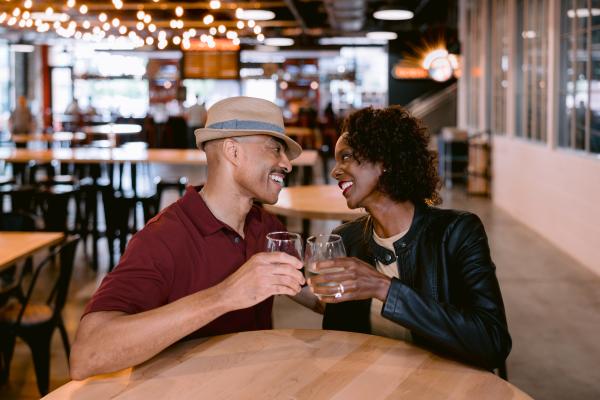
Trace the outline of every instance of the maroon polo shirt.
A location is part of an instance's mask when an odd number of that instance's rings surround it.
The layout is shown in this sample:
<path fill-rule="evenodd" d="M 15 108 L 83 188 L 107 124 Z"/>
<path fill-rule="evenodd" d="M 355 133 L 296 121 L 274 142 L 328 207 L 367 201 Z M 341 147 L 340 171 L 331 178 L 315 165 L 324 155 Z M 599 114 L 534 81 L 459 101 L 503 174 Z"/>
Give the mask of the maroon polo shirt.
<path fill-rule="evenodd" d="M 253 206 L 247 216 L 244 229 L 245 239 L 213 215 L 194 187 L 188 187 L 184 196 L 155 217 L 131 239 L 124 254 L 115 269 L 107 275 L 85 309 L 84 314 L 100 311 L 120 311 L 130 314 L 141 312 L 159 307 L 220 283 L 246 262 L 252 255 L 265 250 L 266 234 L 270 232 L 286 230 L 279 220 L 259 207 Z M 191 337 L 203 337 L 242 331 L 272 329 L 272 297 L 254 306 L 225 314 L 196 331 Z"/>

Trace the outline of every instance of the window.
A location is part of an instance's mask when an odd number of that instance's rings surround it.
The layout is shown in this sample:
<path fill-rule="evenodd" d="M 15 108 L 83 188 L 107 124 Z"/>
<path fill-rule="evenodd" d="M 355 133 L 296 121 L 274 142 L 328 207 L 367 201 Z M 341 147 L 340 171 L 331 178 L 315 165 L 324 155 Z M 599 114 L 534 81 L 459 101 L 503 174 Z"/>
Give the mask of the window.
<path fill-rule="evenodd" d="M 548 51 L 547 29 L 548 21 L 548 0 L 519 0 L 517 4 L 518 10 L 518 19 L 517 24 L 520 35 L 520 45 L 518 51 L 521 68 L 519 79 L 517 83 L 517 135 L 533 140 L 546 142 L 547 88 L 546 81 L 547 77 Z"/>
<path fill-rule="evenodd" d="M 480 89 L 483 82 L 482 52 L 487 51 L 483 48 L 484 41 L 482 35 L 482 22 L 487 20 L 484 16 L 484 2 L 473 0 L 467 3 L 466 16 L 466 28 L 469 45 L 465 50 L 465 69 L 466 75 L 470 77 L 467 81 L 467 123 L 469 128 L 476 130 L 480 129 L 481 116 L 484 110 L 480 109 L 481 99 L 481 94 Z"/>
<path fill-rule="evenodd" d="M 564 0 L 560 3 L 562 7 L 561 36 L 561 80 L 559 118 L 559 129 L 558 146 L 600 153 L 600 0 Z"/>
<path fill-rule="evenodd" d="M 503 135 L 506 131 L 506 121 L 507 115 L 506 110 L 508 79 L 509 55 L 509 32 L 507 28 L 509 19 L 508 10 L 508 0 L 497 0 L 491 2 L 492 6 L 492 18 L 493 24 L 490 32 L 492 36 L 491 46 L 492 102 L 491 125 L 492 132 Z"/>

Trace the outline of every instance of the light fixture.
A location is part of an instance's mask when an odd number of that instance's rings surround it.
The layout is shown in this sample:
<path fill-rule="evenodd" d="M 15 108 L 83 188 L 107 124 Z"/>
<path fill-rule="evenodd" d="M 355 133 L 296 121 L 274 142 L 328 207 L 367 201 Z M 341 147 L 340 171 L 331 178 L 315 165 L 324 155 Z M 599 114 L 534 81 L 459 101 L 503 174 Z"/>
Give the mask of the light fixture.
<path fill-rule="evenodd" d="M 224 33 L 226 32 L 226 27 L 223 25 L 219 25 L 217 29 L 219 33 L 223 34 Z"/>
<path fill-rule="evenodd" d="M 24 5 L 24 6 L 26 9 L 30 9 L 32 6 L 32 0 L 25 0 Z"/>
<path fill-rule="evenodd" d="M 86 14 L 88 10 L 88 8 L 85 4 L 80 6 L 79 10 L 81 14 Z"/>
<path fill-rule="evenodd" d="M 575 18 L 575 16 L 578 18 L 586 18 L 592 16 L 592 17 L 600 15 L 600 8 L 594 8 L 590 9 L 586 8 L 580 8 L 578 9 L 574 9 L 576 10 L 571 9 L 567 11 L 567 16 L 570 18 Z"/>
<path fill-rule="evenodd" d="M 214 35 L 213 36 L 217 34 L 217 28 L 213 27 L 212 26 L 209 30 L 210 35 Z"/>
<path fill-rule="evenodd" d="M 211 0 L 209 4 L 209 7 L 212 9 L 219 9 L 221 6 L 221 2 L 218 0 Z"/>
<path fill-rule="evenodd" d="M 383 8 L 373 13 L 373 18 L 381 20 L 408 20 L 414 18 L 414 13 L 409 10 L 398 8 Z"/>
<path fill-rule="evenodd" d="M 236 18 L 243 20 L 271 20 L 275 18 L 275 14 L 273 11 L 256 9 L 252 10 L 248 10 L 238 9 L 236 12 Z"/>
<path fill-rule="evenodd" d="M 68 0 L 67 3 L 67 7 L 71 8 L 75 7 L 76 3 L 76 1 L 74 0 Z"/>
<path fill-rule="evenodd" d="M 10 51 L 14 52 L 29 53 L 34 51 L 34 46 L 29 44 L 14 44 L 10 45 Z"/>
<path fill-rule="evenodd" d="M 238 29 L 243 29 L 245 25 L 243 21 L 239 20 L 241 21 L 237 21 L 237 25 L 236 23 Z"/>
<path fill-rule="evenodd" d="M 341 36 L 336 37 L 328 37 L 320 38 L 317 42 L 321 45 L 349 46 L 374 45 L 383 45 L 387 44 L 387 40 L 374 39 L 367 37 Z"/>
<path fill-rule="evenodd" d="M 52 22 L 56 21 L 60 21 L 64 22 L 69 20 L 69 15 L 64 13 L 57 13 L 55 12 L 50 15 L 49 15 L 44 12 L 38 11 L 40 12 L 32 12 L 31 14 L 31 18 L 42 21 L 48 21 Z"/>
<path fill-rule="evenodd" d="M 156 25 L 152 23 L 151 22 L 148 26 L 148 31 L 152 33 L 156 31 Z"/>
<path fill-rule="evenodd" d="M 446 58 L 448 55 L 448 51 L 445 49 L 435 49 L 426 54 L 423 60 L 422 64 L 423 68 L 428 69 L 429 69 L 433 60 L 439 58 Z"/>
<path fill-rule="evenodd" d="M 210 14 L 208 14 L 203 17 L 203 23 L 206 25 L 208 25 L 214 22 L 214 17 Z"/>
<path fill-rule="evenodd" d="M 175 9 L 175 13 L 177 17 L 179 17 L 183 16 L 184 11 L 182 7 L 181 6 L 177 6 Z"/>
<path fill-rule="evenodd" d="M 117 28 L 120 24 L 120 20 L 117 18 L 113 18 L 112 23 L 113 27 Z"/>
<path fill-rule="evenodd" d="M 287 46 L 291 46 L 294 44 L 294 40 L 290 38 L 278 37 L 274 37 L 270 38 L 266 38 L 264 41 L 265 44 L 269 46 L 282 47 Z"/>
<path fill-rule="evenodd" d="M 142 20 L 145 16 L 145 12 L 143 10 L 139 10 L 136 14 L 136 16 L 138 20 Z"/>
<path fill-rule="evenodd" d="M 397 39 L 398 35 L 394 32 L 384 31 L 376 31 L 372 32 L 367 32 L 366 37 L 370 39 L 381 40 L 393 40 Z"/>
<path fill-rule="evenodd" d="M 102 22 L 106 22 L 107 18 L 107 15 L 103 12 L 98 15 L 98 19 Z"/>

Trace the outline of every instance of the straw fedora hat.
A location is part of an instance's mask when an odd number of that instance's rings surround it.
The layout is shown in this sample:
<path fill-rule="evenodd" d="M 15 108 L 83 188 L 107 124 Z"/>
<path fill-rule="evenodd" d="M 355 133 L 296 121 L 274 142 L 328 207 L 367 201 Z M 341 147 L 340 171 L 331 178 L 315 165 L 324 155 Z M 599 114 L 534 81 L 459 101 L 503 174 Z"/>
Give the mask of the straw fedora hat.
<path fill-rule="evenodd" d="M 204 143 L 213 140 L 233 137 L 255 135 L 267 135 L 283 140 L 286 145 L 286 154 L 290 160 L 297 158 L 302 151 L 301 146 L 285 134 L 282 112 L 278 106 L 268 100 L 250 97 L 241 96 L 224 99 L 216 103 L 208 110 L 205 128 L 195 129 L 196 144 L 201 150 Z"/>

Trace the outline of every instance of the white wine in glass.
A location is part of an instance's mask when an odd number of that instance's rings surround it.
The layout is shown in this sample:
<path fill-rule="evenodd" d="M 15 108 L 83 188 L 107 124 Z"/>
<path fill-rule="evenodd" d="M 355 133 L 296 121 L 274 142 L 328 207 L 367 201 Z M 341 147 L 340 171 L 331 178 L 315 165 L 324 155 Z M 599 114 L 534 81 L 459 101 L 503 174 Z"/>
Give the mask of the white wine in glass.
<path fill-rule="evenodd" d="M 305 255 L 305 275 L 307 279 L 320 274 L 340 272 L 344 270 L 340 268 L 333 268 L 318 270 L 315 269 L 316 263 L 320 261 L 338 258 L 347 256 L 341 236 L 334 234 L 321 234 L 316 236 L 311 236 L 307 241 Z M 341 297 L 343 290 L 339 282 L 328 282 L 321 284 L 323 286 L 338 287 L 338 291 L 334 294 L 328 295 L 317 295 L 317 297 Z"/>

